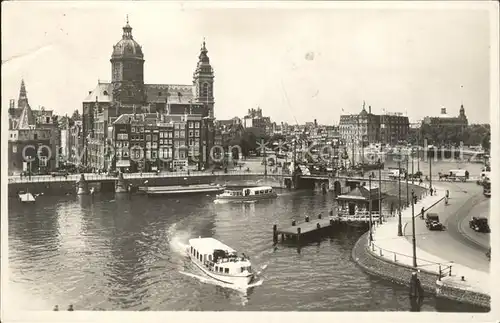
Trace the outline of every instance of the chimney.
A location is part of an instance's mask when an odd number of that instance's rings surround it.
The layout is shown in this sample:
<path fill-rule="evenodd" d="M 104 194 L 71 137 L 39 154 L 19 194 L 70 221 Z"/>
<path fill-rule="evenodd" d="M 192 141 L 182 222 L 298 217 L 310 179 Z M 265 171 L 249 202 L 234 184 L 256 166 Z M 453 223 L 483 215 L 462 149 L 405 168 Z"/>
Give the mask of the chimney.
<path fill-rule="evenodd" d="M 441 108 L 441 114 L 446 114 L 446 108 L 442 107 L 444 108 Z"/>
<path fill-rule="evenodd" d="M 371 114 L 371 106 L 369 106 L 369 114 Z"/>

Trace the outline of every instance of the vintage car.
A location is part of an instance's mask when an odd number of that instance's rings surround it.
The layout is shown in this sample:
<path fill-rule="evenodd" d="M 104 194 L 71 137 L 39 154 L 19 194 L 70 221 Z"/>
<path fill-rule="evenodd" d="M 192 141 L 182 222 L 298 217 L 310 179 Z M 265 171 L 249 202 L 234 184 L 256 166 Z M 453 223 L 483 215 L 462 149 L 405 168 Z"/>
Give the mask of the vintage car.
<path fill-rule="evenodd" d="M 469 221 L 469 224 L 470 228 L 477 232 L 488 233 L 490 233 L 490 228 L 488 224 L 488 219 L 484 217 L 472 217 L 472 220 Z"/>
<path fill-rule="evenodd" d="M 436 230 L 440 231 L 444 230 L 444 225 L 439 221 L 439 217 L 438 214 L 434 213 L 428 213 L 426 216 L 426 221 L 425 219 L 426 227 L 430 230 Z"/>

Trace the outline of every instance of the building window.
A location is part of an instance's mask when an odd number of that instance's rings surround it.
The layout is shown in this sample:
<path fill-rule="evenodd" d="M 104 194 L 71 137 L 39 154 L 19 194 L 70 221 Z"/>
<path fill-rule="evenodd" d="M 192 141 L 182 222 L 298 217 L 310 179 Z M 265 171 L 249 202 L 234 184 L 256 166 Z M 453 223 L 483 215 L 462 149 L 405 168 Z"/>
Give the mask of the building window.
<path fill-rule="evenodd" d="M 162 132 L 160 132 L 160 138 L 164 138 L 164 133 Z"/>
<path fill-rule="evenodd" d="M 179 131 L 175 131 L 175 138 L 179 138 Z"/>
<path fill-rule="evenodd" d="M 194 132 L 192 131 L 194 130 L 189 130 L 189 137 L 193 137 Z"/>
<path fill-rule="evenodd" d="M 135 132 L 134 133 L 136 132 L 136 128 L 135 127 L 131 127 L 131 132 Z"/>
<path fill-rule="evenodd" d="M 186 135 L 185 131 L 180 131 L 180 138 L 185 138 L 185 133 Z"/>
<path fill-rule="evenodd" d="M 156 135 L 153 135 L 152 140 L 156 142 L 157 140 L 158 142 L 158 135 L 154 134 Z"/>
<path fill-rule="evenodd" d="M 162 91 L 158 92 L 158 96 L 162 96 L 162 92 L 160 92 Z"/>
<path fill-rule="evenodd" d="M 193 122 L 189 122 L 189 128 L 193 128 Z"/>
<path fill-rule="evenodd" d="M 17 153 L 17 146 L 15 145 L 12 146 L 12 151 L 13 153 Z"/>
<path fill-rule="evenodd" d="M 147 142 L 151 141 L 151 135 L 147 134 L 149 135 L 146 135 L 146 141 L 149 141 Z"/>
<path fill-rule="evenodd" d="M 195 133 L 195 137 L 199 137 L 200 133 L 199 130 L 196 130 Z"/>
<path fill-rule="evenodd" d="M 196 129 L 200 128 L 200 123 L 198 122 L 194 122 L 195 128 L 198 128 Z"/>

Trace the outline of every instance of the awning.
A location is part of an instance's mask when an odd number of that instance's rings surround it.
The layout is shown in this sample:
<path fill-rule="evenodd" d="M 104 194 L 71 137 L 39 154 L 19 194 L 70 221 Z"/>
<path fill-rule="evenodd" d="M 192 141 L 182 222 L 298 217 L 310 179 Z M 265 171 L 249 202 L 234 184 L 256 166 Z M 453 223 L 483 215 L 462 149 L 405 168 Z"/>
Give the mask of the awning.
<path fill-rule="evenodd" d="M 116 163 L 116 167 L 130 167 L 130 160 L 118 160 Z"/>

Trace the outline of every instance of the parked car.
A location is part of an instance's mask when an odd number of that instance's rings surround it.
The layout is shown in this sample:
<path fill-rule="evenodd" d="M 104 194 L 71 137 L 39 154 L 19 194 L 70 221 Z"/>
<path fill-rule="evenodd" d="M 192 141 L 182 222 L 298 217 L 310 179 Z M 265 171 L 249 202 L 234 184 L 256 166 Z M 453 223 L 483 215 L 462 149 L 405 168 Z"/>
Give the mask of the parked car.
<path fill-rule="evenodd" d="M 434 213 L 428 213 L 426 216 L 426 221 L 425 219 L 426 227 L 430 230 L 436 230 L 440 231 L 444 230 L 444 225 L 439 221 L 439 217 L 438 214 Z"/>
<path fill-rule="evenodd" d="M 490 233 L 490 228 L 488 224 L 488 219 L 484 217 L 472 217 L 472 220 L 469 221 L 469 224 L 470 228 L 477 232 L 488 233 Z"/>

